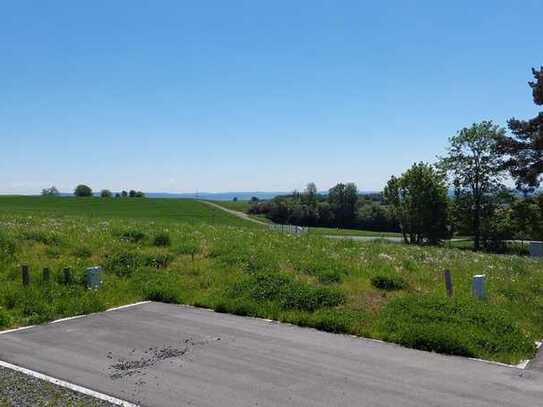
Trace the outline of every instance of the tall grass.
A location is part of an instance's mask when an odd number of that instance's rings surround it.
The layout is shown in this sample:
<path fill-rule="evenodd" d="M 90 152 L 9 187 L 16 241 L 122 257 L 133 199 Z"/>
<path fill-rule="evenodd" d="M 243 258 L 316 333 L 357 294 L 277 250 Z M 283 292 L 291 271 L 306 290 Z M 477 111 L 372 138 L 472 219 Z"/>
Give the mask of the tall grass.
<path fill-rule="evenodd" d="M 0 327 L 4 328 L 43 322 L 61 317 L 92 312 L 145 299 L 202 306 L 224 312 L 269 318 L 333 332 L 339 332 L 384 339 L 420 349 L 479 357 L 510 363 L 534 356 L 533 340 L 543 337 L 543 275 L 540 262 L 528 258 L 480 254 L 445 248 L 411 247 L 381 242 L 361 242 L 330 240 L 312 235 L 295 237 L 260 229 L 224 225 L 179 223 L 162 220 L 98 219 L 85 217 L 0 215 Z M 87 290 L 84 284 L 84 269 L 99 264 L 105 269 L 104 286 L 97 291 Z M 481 303 L 470 298 L 471 275 L 485 273 L 488 279 L 488 300 Z M 455 298 L 446 298 L 442 275 L 444 268 L 452 272 L 455 288 Z M 23 287 L 20 276 L 21 263 L 31 267 L 31 287 Z M 75 273 L 70 285 L 63 282 L 61 270 L 69 265 Z M 43 266 L 52 269 L 51 282 L 40 281 Z"/>

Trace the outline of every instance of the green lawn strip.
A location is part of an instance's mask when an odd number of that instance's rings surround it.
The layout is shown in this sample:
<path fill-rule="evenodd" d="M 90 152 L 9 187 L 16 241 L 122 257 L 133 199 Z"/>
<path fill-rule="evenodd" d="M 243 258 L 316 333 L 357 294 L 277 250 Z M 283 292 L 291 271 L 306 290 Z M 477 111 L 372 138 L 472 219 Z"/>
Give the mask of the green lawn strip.
<path fill-rule="evenodd" d="M 191 304 L 230 313 L 268 318 L 320 329 L 388 340 L 416 348 L 471 356 L 511 363 L 532 357 L 534 353 L 533 340 L 543 337 L 543 274 L 538 261 L 515 256 L 497 256 L 445 248 L 419 247 L 373 242 L 335 241 L 315 235 L 296 237 L 272 232 L 259 228 L 249 229 L 235 226 L 146 220 L 75 217 L 0 215 L 0 327 L 7 328 L 38 323 L 73 315 L 98 311 L 112 307 L 144 300 Z M 105 268 L 104 286 L 95 292 L 84 287 L 84 269 L 95 264 Z M 488 301 L 482 302 L 470 300 L 471 276 L 486 273 L 488 280 Z M 454 280 L 455 298 L 446 299 L 442 273 L 444 269 L 450 270 Z M 29 264 L 31 271 L 31 287 L 21 286 L 20 264 Z M 74 273 L 73 283 L 64 284 L 61 270 L 69 265 Z M 43 266 L 51 269 L 51 280 L 46 283 L 41 280 Z"/>

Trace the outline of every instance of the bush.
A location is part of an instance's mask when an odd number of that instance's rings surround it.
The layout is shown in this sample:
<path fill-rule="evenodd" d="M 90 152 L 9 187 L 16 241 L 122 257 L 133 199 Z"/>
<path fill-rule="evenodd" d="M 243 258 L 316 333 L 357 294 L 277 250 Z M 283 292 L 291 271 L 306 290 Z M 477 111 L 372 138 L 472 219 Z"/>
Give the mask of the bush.
<path fill-rule="evenodd" d="M 156 235 L 153 240 L 153 245 L 159 247 L 164 247 L 169 246 L 171 245 L 171 241 L 170 236 L 166 233 L 161 233 L 157 235 Z"/>
<path fill-rule="evenodd" d="M 258 306 L 253 302 L 249 300 L 245 299 L 228 299 L 220 302 L 216 304 L 214 308 L 216 312 L 223 313 L 229 313 L 242 316 L 258 316 Z"/>
<path fill-rule="evenodd" d="M 121 252 L 106 257 L 104 264 L 104 268 L 106 271 L 113 272 L 120 277 L 127 277 L 131 275 L 139 266 L 145 265 L 147 259 L 137 253 L 129 252 Z"/>
<path fill-rule="evenodd" d="M 376 288 L 390 291 L 395 290 L 400 290 L 406 288 L 408 285 L 406 281 L 400 276 L 390 275 L 386 275 L 380 274 L 382 275 L 376 275 L 371 278 L 371 284 Z"/>
<path fill-rule="evenodd" d="M 120 237 L 121 240 L 127 242 L 134 243 L 138 243 L 144 240 L 146 237 L 145 233 L 142 232 L 138 230 L 130 230 L 123 232 Z"/>
<path fill-rule="evenodd" d="M 81 184 L 77 186 L 74 191 L 74 195 L 77 197 L 91 197 L 92 195 L 92 190 L 89 186 Z"/>
<path fill-rule="evenodd" d="M 328 287 L 314 287 L 307 284 L 296 281 L 293 277 L 286 273 L 272 272 L 256 272 L 242 279 L 238 283 L 234 284 L 229 293 L 231 298 L 248 297 L 257 302 L 273 301 L 278 302 L 282 309 L 296 309 L 310 311 L 325 307 L 332 307 L 343 303 L 345 299 L 343 293 L 337 289 L 333 289 Z"/>
<path fill-rule="evenodd" d="M 153 267 L 157 269 L 166 268 L 167 268 L 174 258 L 172 255 L 168 255 L 158 254 L 160 255 L 151 256 L 147 256 L 144 261 L 144 264 L 147 266 Z"/>
<path fill-rule="evenodd" d="M 344 271 L 340 269 L 339 265 L 333 261 L 329 260 L 325 258 L 315 258 L 305 262 L 296 268 L 303 272 L 318 278 L 319 282 L 324 284 L 337 283 L 341 282 L 342 278 L 344 274 Z"/>
<path fill-rule="evenodd" d="M 352 333 L 355 331 L 355 327 L 364 317 L 363 313 L 353 311 L 329 309 L 322 309 L 324 310 L 319 310 L 305 318 L 296 321 L 297 325 L 312 327 L 324 331 L 336 333 Z"/>
<path fill-rule="evenodd" d="M 280 304 L 282 308 L 287 309 L 291 308 L 308 311 L 314 311 L 320 308 L 329 307 L 333 307 L 342 304 L 345 300 L 343 293 L 337 289 L 333 289 L 328 287 L 313 287 L 308 285 L 296 284 L 288 288 L 280 300 Z"/>
<path fill-rule="evenodd" d="M 497 305 L 470 299 L 450 299 L 442 297 L 413 295 L 402 298 L 393 299 L 384 307 L 380 316 L 379 326 L 384 339 L 417 349 L 442 353 L 491 359 L 504 360 L 514 363 L 521 359 L 531 357 L 535 351 L 534 339 L 526 335 L 512 316 Z"/>
<path fill-rule="evenodd" d="M 2 308 L 0 306 L 0 328 L 3 328 L 9 326 L 11 322 L 11 318 L 8 312 Z"/>
<path fill-rule="evenodd" d="M 175 286 L 170 282 L 166 280 L 156 280 L 147 283 L 144 288 L 144 296 L 146 300 L 153 301 L 168 303 L 174 303 L 178 304 L 183 302 L 182 297 L 181 289 Z"/>
<path fill-rule="evenodd" d="M 16 245 L 14 241 L 6 236 L 2 234 L 0 234 L 0 261 L 3 261 L 12 259 L 15 255 L 16 249 Z"/>

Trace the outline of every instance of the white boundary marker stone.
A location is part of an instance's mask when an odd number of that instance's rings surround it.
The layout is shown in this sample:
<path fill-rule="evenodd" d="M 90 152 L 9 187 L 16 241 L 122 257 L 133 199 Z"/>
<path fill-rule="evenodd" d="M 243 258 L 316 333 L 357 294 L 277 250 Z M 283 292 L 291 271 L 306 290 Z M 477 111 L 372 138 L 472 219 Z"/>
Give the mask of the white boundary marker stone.
<path fill-rule="evenodd" d="M 16 371 L 61 387 L 105 401 L 121 407 L 138 407 L 138 405 L 133 403 L 110 396 L 84 387 L 49 376 L 38 372 L 5 362 L 0 361 L 0 366 L 6 368 Z"/>
<path fill-rule="evenodd" d="M 530 242 L 529 243 L 529 253 L 531 257 L 543 257 L 543 242 L 536 241 L 532 241 Z"/>

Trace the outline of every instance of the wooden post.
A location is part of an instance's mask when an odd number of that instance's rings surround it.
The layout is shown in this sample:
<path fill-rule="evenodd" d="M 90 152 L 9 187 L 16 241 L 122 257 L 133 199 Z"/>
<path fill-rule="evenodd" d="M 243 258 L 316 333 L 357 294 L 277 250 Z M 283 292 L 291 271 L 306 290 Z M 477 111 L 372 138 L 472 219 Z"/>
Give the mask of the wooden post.
<path fill-rule="evenodd" d="M 46 267 L 42 269 L 42 282 L 47 284 L 48 283 L 50 282 L 50 269 Z"/>
<path fill-rule="evenodd" d="M 23 286 L 27 287 L 28 286 L 30 285 L 30 270 L 28 265 L 22 265 L 21 269 L 22 281 Z"/>
<path fill-rule="evenodd" d="M 65 267 L 63 270 L 63 281 L 65 285 L 71 284 L 72 282 L 72 275 L 71 270 L 69 267 Z"/>
<path fill-rule="evenodd" d="M 444 273 L 445 287 L 446 285 L 447 295 L 450 297 L 454 296 L 453 295 L 453 287 L 452 278 L 451 274 L 449 270 L 445 270 Z"/>

